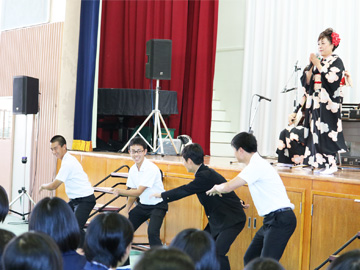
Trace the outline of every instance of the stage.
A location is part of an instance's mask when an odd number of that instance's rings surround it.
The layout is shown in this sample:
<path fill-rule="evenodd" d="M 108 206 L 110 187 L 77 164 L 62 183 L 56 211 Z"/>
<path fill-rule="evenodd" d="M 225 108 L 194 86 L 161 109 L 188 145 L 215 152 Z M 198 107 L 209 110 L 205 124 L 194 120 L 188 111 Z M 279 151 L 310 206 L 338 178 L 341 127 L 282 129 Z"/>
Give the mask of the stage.
<path fill-rule="evenodd" d="M 295 212 L 297 219 L 297 227 L 287 246 L 281 261 L 285 268 L 293 270 L 300 269 L 313 269 L 326 259 L 335 251 L 358 232 L 360 221 L 360 171 L 356 168 L 347 168 L 339 171 L 329 176 L 324 176 L 302 168 L 276 167 L 276 160 L 269 160 L 280 175 L 283 181 L 290 199 L 295 206 Z M 186 228 L 196 228 L 203 229 L 207 222 L 203 209 L 195 195 L 169 204 L 169 210 L 165 218 L 161 233 L 161 237 L 164 243 L 169 244 L 177 233 Z M 122 165 L 132 166 L 133 162 L 128 154 L 97 152 L 81 152 L 71 151 L 70 153 L 78 158 L 93 185 L 118 168 Z M 254 206 L 247 186 L 239 188 L 236 192 L 246 203 L 250 203 L 250 208 L 246 210 L 248 222 L 233 245 L 229 253 L 232 269 L 243 269 L 242 257 L 256 231 L 261 227 L 262 217 L 258 216 Z M 154 162 L 164 172 L 164 188 L 168 190 L 186 184 L 194 178 L 193 174 L 187 172 L 182 163 L 182 157 L 176 156 L 146 155 L 148 159 Z M 229 181 L 240 172 L 244 165 L 236 163 L 234 158 L 205 156 L 205 164 L 222 174 Z M 137 232 L 134 241 L 146 241 L 146 226 Z M 125 182 L 125 179 L 108 178 L 101 186 L 108 187 L 119 181 Z M 360 242 L 354 241 L 346 250 L 360 248 Z M 125 203 L 125 197 L 113 202 L 119 206 Z M 63 188 L 57 192 L 57 195 L 66 199 Z M 107 194 L 107 199 L 102 199 L 103 202 L 112 196 Z"/>

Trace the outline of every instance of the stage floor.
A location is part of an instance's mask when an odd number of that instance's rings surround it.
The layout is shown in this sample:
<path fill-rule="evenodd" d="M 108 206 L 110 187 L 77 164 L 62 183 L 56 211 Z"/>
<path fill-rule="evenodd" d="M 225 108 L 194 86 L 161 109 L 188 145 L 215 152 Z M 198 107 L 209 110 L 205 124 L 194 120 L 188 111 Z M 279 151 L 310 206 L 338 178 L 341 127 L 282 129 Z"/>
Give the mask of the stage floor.
<path fill-rule="evenodd" d="M 312 171 L 311 169 L 298 166 L 299 167 L 293 167 L 283 166 L 283 164 L 278 164 L 276 159 L 272 158 L 265 158 L 278 172 L 281 175 L 287 176 L 292 175 L 296 175 L 300 177 L 311 179 L 326 179 L 330 181 L 350 182 L 360 183 L 360 167 L 340 166 L 338 171 L 331 175 L 322 175 L 315 171 L 317 170 Z M 205 156 L 203 163 L 216 170 L 223 171 L 237 171 L 239 172 L 246 166 L 237 162 L 236 158 L 226 157 L 219 157 Z M 172 165 L 183 166 L 183 158 L 180 156 L 172 156 L 166 155 L 164 156 L 147 154 L 146 158 L 155 162 L 155 163 Z M 129 159 L 131 162 L 131 158 L 129 154 L 122 153 L 100 152 L 85 152 L 71 151 L 75 154 L 87 155 L 113 159 Z"/>

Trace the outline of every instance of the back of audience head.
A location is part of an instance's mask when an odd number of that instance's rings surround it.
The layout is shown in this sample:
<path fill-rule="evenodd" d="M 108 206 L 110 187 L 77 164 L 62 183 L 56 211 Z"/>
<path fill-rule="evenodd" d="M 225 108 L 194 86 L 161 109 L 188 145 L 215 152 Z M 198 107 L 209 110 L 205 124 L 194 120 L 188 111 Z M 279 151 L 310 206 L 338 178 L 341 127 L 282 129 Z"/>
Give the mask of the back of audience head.
<path fill-rule="evenodd" d="M 183 251 L 191 257 L 195 265 L 195 270 L 217 270 L 220 268 L 216 253 L 216 248 L 215 243 L 213 239 L 209 233 L 196 229 L 185 229 L 178 234 L 171 242 L 170 247 L 174 247 Z"/>
<path fill-rule="evenodd" d="M 42 270 L 47 269 L 58 270 L 62 270 L 62 257 L 59 248 L 51 237 L 43 233 L 37 232 L 27 232 L 11 240 L 5 248 L 2 260 L 3 270 Z"/>
<path fill-rule="evenodd" d="M 5 246 L 9 243 L 11 239 L 15 237 L 15 234 L 7 230 L 1 229 L 0 230 L 0 270 L 3 269 L 2 266 L 1 262 L 3 251 L 4 253 Z"/>
<path fill-rule="evenodd" d="M 112 212 L 98 214 L 91 222 L 86 232 L 85 243 L 84 247 L 85 255 L 88 261 L 94 261 L 110 267 L 116 267 L 123 264 L 127 259 L 130 253 L 131 245 L 133 238 L 133 227 L 129 220 L 120 214 Z"/>
<path fill-rule="evenodd" d="M 136 264 L 133 270 L 195 270 L 195 266 L 191 259 L 187 254 L 182 251 L 175 248 L 165 248 L 159 247 L 161 248 L 154 248 L 149 250 L 145 252 Z"/>
<path fill-rule="evenodd" d="M 249 262 L 245 267 L 244 270 L 285 270 L 281 264 L 277 261 L 271 258 L 258 257 Z"/>
<path fill-rule="evenodd" d="M 72 250 L 76 250 L 80 241 L 80 229 L 74 213 L 71 208 L 63 199 L 56 197 L 51 198 L 47 197 L 38 202 L 35 206 L 30 216 L 29 225 L 29 230 L 39 231 L 47 234 L 53 238 L 63 253 Z"/>
<path fill-rule="evenodd" d="M 7 193 L 4 188 L 0 185 L 0 222 L 3 222 L 9 211 L 9 202 Z"/>
<path fill-rule="evenodd" d="M 341 255 L 332 262 L 327 269 L 330 270 L 360 270 L 360 251 L 359 249 L 355 249 L 347 252 Z"/>

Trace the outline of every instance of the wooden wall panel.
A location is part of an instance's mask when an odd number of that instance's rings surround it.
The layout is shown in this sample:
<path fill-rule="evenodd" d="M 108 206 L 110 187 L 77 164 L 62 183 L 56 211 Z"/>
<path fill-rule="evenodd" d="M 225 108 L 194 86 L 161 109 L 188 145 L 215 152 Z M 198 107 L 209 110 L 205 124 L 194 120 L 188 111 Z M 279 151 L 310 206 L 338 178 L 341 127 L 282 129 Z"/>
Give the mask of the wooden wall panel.
<path fill-rule="evenodd" d="M 32 175 L 29 193 L 36 202 L 43 197 L 52 194 L 48 192 L 38 193 L 38 188 L 40 184 L 51 181 L 55 175 L 56 167 L 56 159 L 52 157 L 49 147 L 49 141 L 56 131 L 57 115 L 57 107 L 59 91 L 60 65 L 61 57 L 62 39 L 63 23 L 52 23 L 33 27 L 25 28 L 2 32 L 0 38 L 0 96 L 12 96 L 13 90 L 13 76 L 24 75 L 39 78 L 39 104 L 40 110 L 34 126 L 34 139 L 33 143 L 34 149 L 32 153 L 32 166 L 31 171 Z M 35 148 L 37 145 L 37 152 Z M 36 152 L 37 156 L 35 161 Z"/>

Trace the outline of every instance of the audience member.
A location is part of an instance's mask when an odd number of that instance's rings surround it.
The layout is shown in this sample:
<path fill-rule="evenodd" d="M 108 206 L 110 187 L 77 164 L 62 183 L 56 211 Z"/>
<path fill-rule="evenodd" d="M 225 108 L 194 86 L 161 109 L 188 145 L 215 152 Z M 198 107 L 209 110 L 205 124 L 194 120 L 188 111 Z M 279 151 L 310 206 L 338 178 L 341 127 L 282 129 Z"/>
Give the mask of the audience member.
<path fill-rule="evenodd" d="M 208 232 L 196 229 L 185 229 L 178 234 L 171 242 L 170 246 L 181 250 L 188 254 L 193 261 L 195 265 L 195 270 L 216 270 L 220 269 L 220 267 L 216 253 L 216 248 L 214 240 Z"/>
<path fill-rule="evenodd" d="M 4 270 L 42 270 L 46 269 L 57 270 L 62 270 L 62 260 L 60 250 L 52 238 L 44 233 L 36 232 L 27 232 L 11 240 L 6 247 L 2 259 L 2 265 Z"/>
<path fill-rule="evenodd" d="M 0 270 L 4 269 L 2 267 L 1 261 L 2 255 L 4 251 L 5 247 L 11 239 L 15 237 L 15 234 L 7 230 L 1 229 L 0 230 Z"/>
<path fill-rule="evenodd" d="M 360 249 L 357 249 L 346 252 L 334 260 L 327 269 L 330 270 L 360 270 Z"/>
<path fill-rule="evenodd" d="M 0 222 L 3 222 L 8 213 L 9 209 L 9 202 L 7 193 L 4 188 L 0 185 Z"/>
<path fill-rule="evenodd" d="M 135 266 L 133 270 L 195 270 L 194 264 L 189 256 L 182 251 L 175 248 L 154 248 L 145 252 Z"/>
<path fill-rule="evenodd" d="M 281 264 L 277 261 L 271 258 L 262 257 L 258 257 L 249 262 L 245 267 L 244 270 L 285 270 Z"/>
<path fill-rule="evenodd" d="M 63 270 L 82 270 L 86 262 L 86 258 L 75 251 L 79 245 L 80 239 L 80 229 L 74 213 L 69 205 L 63 200 L 57 197 L 52 198 L 46 197 L 36 204 L 30 216 L 29 225 L 29 230 L 39 231 L 47 234 L 53 238 L 59 247 L 63 258 Z"/>
<path fill-rule="evenodd" d="M 91 222 L 86 233 L 84 249 L 85 251 L 85 255 L 88 261 L 85 266 L 84 270 L 117 269 L 130 269 L 129 265 L 121 267 L 128 258 L 130 253 L 131 245 L 133 238 L 133 227 L 129 220 L 120 214 L 112 212 L 98 214 Z"/>

